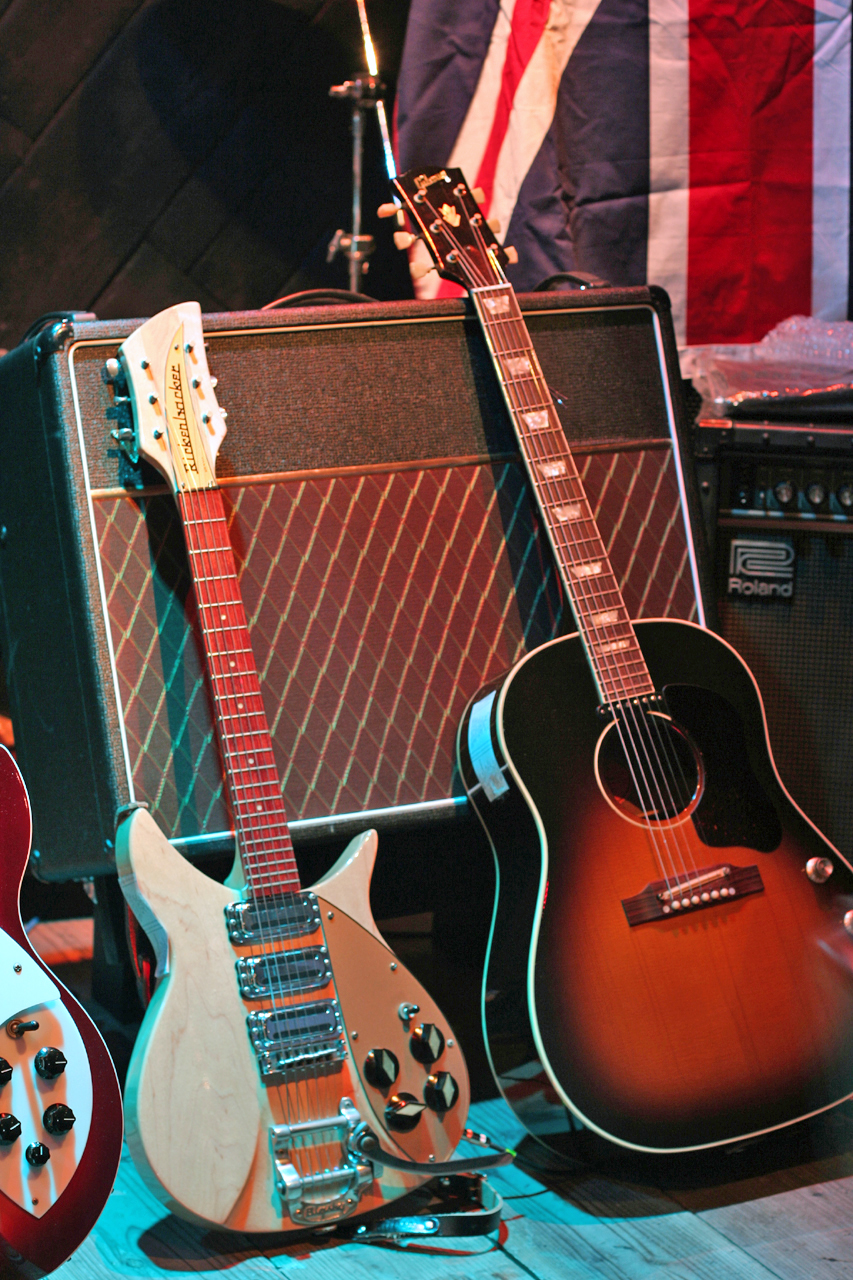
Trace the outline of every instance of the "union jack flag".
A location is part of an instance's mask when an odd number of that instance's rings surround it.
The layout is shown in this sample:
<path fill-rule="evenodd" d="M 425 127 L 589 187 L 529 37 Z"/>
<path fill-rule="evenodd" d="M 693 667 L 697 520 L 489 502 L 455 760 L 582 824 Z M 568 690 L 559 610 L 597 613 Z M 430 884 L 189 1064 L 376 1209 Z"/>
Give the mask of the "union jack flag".
<path fill-rule="evenodd" d="M 573 268 L 597 273 L 617 285 L 657 283 L 669 291 L 678 339 L 688 343 L 755 341 L 787 315 L 810 314 L 830 320 L 850 315 L 851 7 L 838 0 L 412 0 L 397 99 L 397 134 L 400 168 L 443 163 L 461 167 L 471 185 L 484 188 L 488 216 L 502 222 L 501 238 L 518 249 L 520 261 L 508 271 L 516 288 L 529 288 L 554 272 Z M 433 274 L 420 286 L 432 294 L 454 291 Z"/>

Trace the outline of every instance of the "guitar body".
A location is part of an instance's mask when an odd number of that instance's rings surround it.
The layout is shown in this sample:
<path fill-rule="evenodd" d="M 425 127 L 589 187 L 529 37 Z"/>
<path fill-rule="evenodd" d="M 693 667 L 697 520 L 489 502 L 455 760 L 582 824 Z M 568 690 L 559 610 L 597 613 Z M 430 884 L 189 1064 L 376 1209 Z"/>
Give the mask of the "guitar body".
<path fill-rule="evenodd" d="M 791 1123 L 843 1101 L 853 1093 L 853 940 L 842 923 L 853 902 L 853 870 L 798 809 L 781 784 L 770 753 L 760 695 L 749 670 L 730 646 L 713 634 L 686 622 L 656 621 L 636 623 L 636 635 L 655 688 L 697 763 L 697 794 L 673 820 L 640 822 L 613 767 L 613 726 L 602 712 L 580 638 L 561 638 L 531 653 L 494 686 L 490 749 L 509 790 L 489 801 L 473 764 L 468 725 L 482 692 L 467 710 L 459 735 L 460 767 L 467 790 L 493 844 L 499 887 L 484 983 L 484 1029 L 495 1072 L 508 1099 L 535 1133 L 532 1108 L 538 1096 L 554 1130 L 565 1129 L 567 1112 L 615 1143 L 659 1153 L 726 1144 Z M 682 859 L 669 881 L 685 891 L 668 897 L 660 865 L 661 844 Z M 833 869 L 823 884 L 806 873 L 808 860 L 827 858 Z"/>
<path fill-rule="evenodd" d="M 9 751 L 0 747 L 0 1054 L 9 1078 L 0 1085 L 0 1116 L 14 1116 L 20 1123 L 20 1136 L 0 1145 L 0 1277 L 40 1277 L 60 1265 L 85 1238 L 97 1220 L 115 1181 L 122 1139 L 122 1102 L 112 1060 L 94 1024 L 72 995 L 57 981 L 30 946 L 21 922 L 19 906 L 20 887 L 29 854 L 31 834 L 30 806 L 23 780 Z M 44 1048 L 59 1049 L 68 1066 L 53 1079 L 43 1079 L 35 1069 L 36 1055 Z M 53 1105 L 68 1107 L 76 1117 L 72 1128 L 61 1134 L 47 1132 L 43 1113 Z M 37 1167 L 26 1160 L 26 1149 L 40 1144 L 50 1150 L 50 1158 Z M 35 1022 L 39 1025 L 15 1037 L 14 1023 Z"/>
<path fill-rule="evenodd" d="M 253 1010 L 270 1009 L 270 1001 L 241 999 L 236 962 L 258 952 L 229 940 L 224 912 L 241 894 L 201 874 L 173 849 L 146 812 L 138 810 L 118 826 L 117 857 L 124 893 L 167 968 L 145 1016 L 130 1064 L 126 1091 L 127 1137 L 134 1160 L 153 1192 L 174 1212 L 189 1219 L 245 1232 L 296 1231 L 376 1209 L 423 1182 L 429 1176 L 366 1166 L 368 1178 L 355 1195 L 346 1182 L 348 1132 L 319 1126 L 280 1157 L 288 1169 L 292 1198 L 289 1202 L 276 1172 L 273 1127 L 339 1119 L 344 1098 L 379 1137 L 385 1150 L 412 1161 L 445 1161 L 461 1139 L 470 1096 L 466 1066 L 444 1017 L 423 987 L 400 964 L 376 930 L 369 908 L 369 886 L 376 850 L 376 833 L 369 832 L 353 841 L 329 875 L 315 887 L 321 927 L 312 935 L 277 943 L 278 956 L 319 944 L 328 948 L 329 984 L 311 991 L 310 1002 L 338 997 L 346 1044 L 345 1057 L 323 1069 L 291 1070 L 272 1082 L 263 1081 L 246 1022 Z M 425 1107 L 411 1132 L 395 1132 L 386 1124 L 385 1109 L 391 1096 L 406 1093 L 423 1104 L 426 1081 L 433 1072 L 449 1072 L 459 1089 L 452 1106 L 444 1113 Z M 371 1048 L 389 1050 L 400 1065 L 393 1085 L 370 1084 L 363 1065 Z M 412 1031 L 424 1022 L 442 1030 L 443 1052 L 427 1065 L 412 1056 Z M 329 1169 L 343 1168 L 339 1186 L 309 1186 L 311 1177 Z M 419 1007 L 406 1021 L 398 1011 L 404 1002 Z M 298 1008 L 300 999 L 285 995 L 278 1007 Z"/>

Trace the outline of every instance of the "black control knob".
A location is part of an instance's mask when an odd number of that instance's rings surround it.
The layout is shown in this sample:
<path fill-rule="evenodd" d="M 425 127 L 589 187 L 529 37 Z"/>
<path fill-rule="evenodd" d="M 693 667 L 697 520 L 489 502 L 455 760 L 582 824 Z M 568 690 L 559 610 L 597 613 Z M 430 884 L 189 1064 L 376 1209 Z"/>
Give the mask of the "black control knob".
<path fill-rule="evenodd" d="M 12 1075 L 12 1067 L 6 1059 L 0 1057 L 0 1088 L 10 1082 Z"/>
<path fill-rule="evenodd" d="M 369 1084 L 378 1089 L 388 1089 L 395 1081 L 399 1073 L 399 1062 L 397 1058 L 390 1050 L 382 1048 L 369 1051 L 364 1063 L 364 1074 Z"/>
<path fill-rule="evenodd" d="M 436 1112 L 442 1114 L 450 1110 L 457 1102 L 459 1095 L 459 1087 L 454 1078 L 447 1072 L 439 1072 L 428 1076 L 424 1089 L 424 1097 L 427 1107 Z"/>
<path fill-rule="evenodd" d="M 419 1122 L 422 1113 L 425 1109 L 425 1104 L 417 1100 L 413 1095 L 404 1092 L 391 1097 L 385 1109 L 385 1121 L 389 1128 L 401 1132 L 408 1132 L 414 1129 Z"/>
<path fill-rule="evenodd" d="M 424 1023 L 415 1028 L 410 1039 L 410 1046 L 413 1057 L 419 1062 L 427 1065 L 436 1061 L 444 1051 L 445 1041 L 442 1032 L 433 1023 Z"/>
<path fill-rule="evenodd" d="M 64 1104 L 53 1104 L 46 1109 L 43 1116 L 43 1123 L 45 1128 L 49 1133 L 59 1135 L 66 1133 L 73 1127 L 76 1118 L 72 1110 Z"/>
<path fill-rule="evenodd" d="M 38 1167 L 42 1166 L 50 1160 L 50 1151 L 47 1146 L 39 1142 L 28 1145 L 25 1151 L 25 1158 L 31 1166 Z"/>
<path fill-rule="evenodd" d="M 34 1066 L 37 1073 L 43 1080 L 51 1080 L 56 1078 L 64 1072 L 67 1066 L 67 1061 L 63 1053 L 57 1047 L 45 1047 L 36 1054 L 34 1061 Z"/>
<path fill-rule="evenodd" d="M 9 1113 L 0 1113 L 0 1146 L 8 1146 L 14 1143 L 20 1137 L 21 1131 L 21 1125 L 19 1120 L 13 1115 Z"/>

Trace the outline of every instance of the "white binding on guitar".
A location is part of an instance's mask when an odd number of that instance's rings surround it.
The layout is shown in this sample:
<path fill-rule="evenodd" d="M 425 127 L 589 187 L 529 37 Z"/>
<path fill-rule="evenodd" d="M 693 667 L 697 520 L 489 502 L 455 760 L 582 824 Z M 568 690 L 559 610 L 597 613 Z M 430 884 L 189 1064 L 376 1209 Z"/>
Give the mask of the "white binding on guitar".
<path fill-rule="evenodd" d="M 353 840 L 331 871 L 309 891 L 301 890 L 215 471 L 217 453 L 226 429 L 207 364 L 199 306 L 190 302 L 170 308 L 147 322 L 122 344 L 114 381 L 126 378 L 134 412 L 134 432 L 116 433 L 130 453 L 155 465 L 173 488 L 184 526 L 237 845 L 234 870 L 224 886 L 200 873 L 171 846 L 145 809 L 136 809 L 119 824 L 116 847 L 122 889 L 155 948 L 161 979 L 146 1014 L 129 1070 L 126 1100 L 128 1138 L 134 1159 L 156 1195 L 181 1215 L 243 1231 L 285 1231 L 331 1222 L 380 1207 L 430 1177 L 429 1164 L 445 1162 L 461 1137 L 469 1100 L 467 1068 L 446 1021 L 423 987 L 398 963 L 372 921 L 368 896 L 377 843 L 372 830 Z M 373 1134 L 384 1154 L 412 1165 L 412 1171 L 383 1165 Z"/>

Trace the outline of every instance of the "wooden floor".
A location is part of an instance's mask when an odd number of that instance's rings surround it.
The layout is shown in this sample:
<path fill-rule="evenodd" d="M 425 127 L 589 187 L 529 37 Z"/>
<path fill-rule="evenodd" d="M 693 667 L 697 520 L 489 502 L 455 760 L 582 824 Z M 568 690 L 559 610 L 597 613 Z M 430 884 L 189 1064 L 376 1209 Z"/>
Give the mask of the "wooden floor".
<path fill-rule="evenodd" d="M 568 1156 L 559 1162 L 528 1138 L 502 1100 L 476 1102 L 471 1111 L 471 1125 L 519 1151 L 517 1164 L 490 1174 L 490 1181 L 505 1199 L 504 1226 L 499 1237 L 447 1240 L 442 1251 L 399 1250 L 322 1238 L 290 1240 L 236 1236 L 197 1229 L 170 1215 L 146 1189 L 128 1157 L 123 1159 L 114 1191 L 93 1233 L 55 1275 L 58 1280 L 99 1280 L 124 1276 L 147 1280 L 176 1273 L 227 1274 L 230 1280 L 291 1277 L 295 1280 L 369 1280 L 398 1277 L 408 1280 L 548 1280 L 654 1280 L 853 1280 L 853 1102 L 740 1151 L 674 1159 L 633 1156 L 581 1133 Z M 87 939 L 73 935 L 65 940 L 74 950 L 74 964 L 57 967 L 62 978 L 79 977 Z"/>

